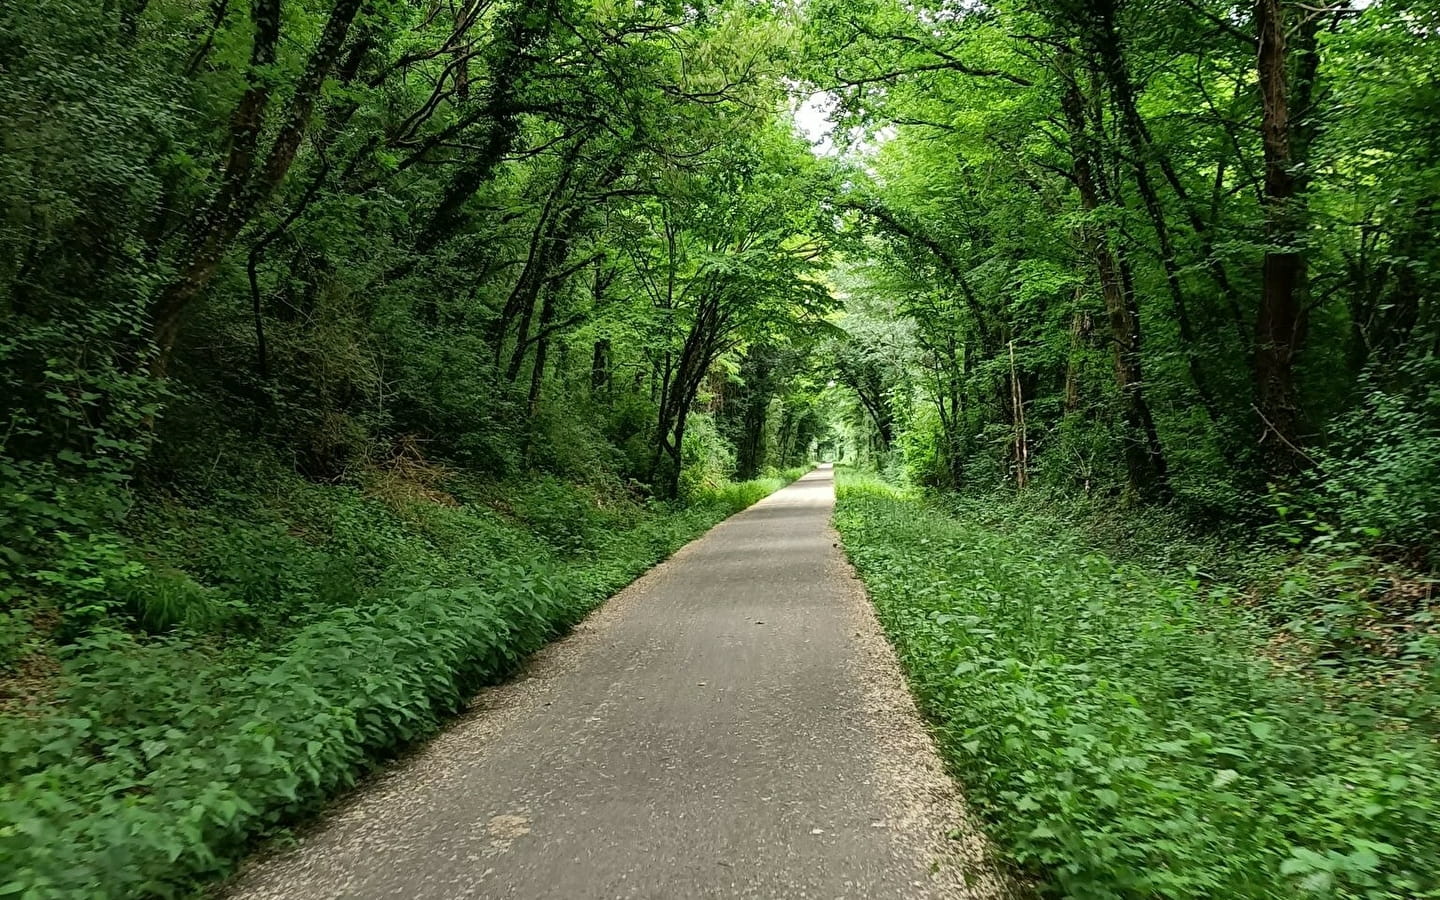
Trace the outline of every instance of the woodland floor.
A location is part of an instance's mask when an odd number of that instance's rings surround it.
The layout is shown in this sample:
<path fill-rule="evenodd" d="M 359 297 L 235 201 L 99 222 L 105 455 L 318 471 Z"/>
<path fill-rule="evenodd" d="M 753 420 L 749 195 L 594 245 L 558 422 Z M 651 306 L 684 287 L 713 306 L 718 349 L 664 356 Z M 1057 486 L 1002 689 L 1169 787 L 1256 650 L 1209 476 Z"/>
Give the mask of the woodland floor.
<path fill-rule="evenodd" d="M 967 817 L 905 689 L 899 669 L 828 523 L 834 500 L 833 475 L 822 468 L 720 525 L 622 592 L 569 636 L 538 654 L 521 677 L 479 695 L 471 712 L 435 741 L 326 816 L 291 849 L 263 854 L 229 885 L 230 898 L 409 897 L 603 898 L 632 897 L 991 898 L 1013 890 L 987 862 L 984 840 Z"/>

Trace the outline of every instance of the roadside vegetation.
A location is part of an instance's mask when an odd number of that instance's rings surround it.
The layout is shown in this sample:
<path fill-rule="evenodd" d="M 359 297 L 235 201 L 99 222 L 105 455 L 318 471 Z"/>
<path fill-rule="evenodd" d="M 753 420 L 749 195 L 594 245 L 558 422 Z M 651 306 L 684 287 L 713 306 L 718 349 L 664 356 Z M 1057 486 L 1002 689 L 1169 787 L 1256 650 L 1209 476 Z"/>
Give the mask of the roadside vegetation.
<path fill-rule="evenodd" d="M 835 304 L 819 280 L 832 229 L 820 205 L 834 178 L 790 126 L 780 76 L 795 24 L 765 5 L 548 2 L 375 3 L 358 0 L 134 0 L 96 5 L 38 0 L 0 8 L 0 632 L 0 897 L 171 897 L 226 869 L 251 842 L 304 814 L 459 709 L 476 686 L 501 677 L 614 591 L 708 527 L 792 478 L 823 437 L 799 365 Z"/>
<path fill-rule="evenodd" d="M 1437 5 L 1424 2 L 996 2 L 977 5 L 903 0 L 815 0 L 807 5 L 812 68 L 840 142 L 864 163 L 838 202 L 849 216 L 832 276 L 847 305 L 831 350 L 837 442 L 845 460 L 888 480 L 843 484 L 837 522 L 957 774 L 1003 850 L 1055 897 L 1290 897 L 1440 897 L 1440 838 L 1436 746 L 1440 669 L 1435 577 L 1440 568 L 1440 243 L 1435 240 L 1440 178 Z"/>
<path fill-rule="evenodd" d="M 0 741 L 0 854 L 5 864 L 0 896 L 69 897 L 175 896 L 199 878 L 220 874 L 256 839 L 308 812 L 374 764 L 426 735 L 463 706 L 475 688 L 511 673 L 525 656 L 561 633 L 601 601 L 694 536 L 800 474 L 698 488 L 687 504 L 645 504 L 615 484 L 608 491 L 539 476 L 494 484 L 417 463 L 374 472 L 362 485 L 320 485 L 244 458 L 231 461 L 230 474 L 182 494 L 151 498 L 112 544 L 120 564 L 97 590 L 93 623 L 63 622 L 69 633 L 23 708 L 11 708 Z"/>
<path fill-rule="evenodd" d="M 1100 552 L 1067 520 L 1028 498 L 925 500 L 871 476 L 842 475 L 836 523 L 937 734 L 947 761 L 1004 853 L 1057 897 L 1414 898 L 1440 896 L 1440 774 L 1434 641 L 1421 636 L 1390 658 L 1333 620 L 1322 631 L 1306 613 L 1298 568 L 1288 589 L 1255 602 L 1238 584 L 1212 580 L 1192 565 L 1159 566 Z M 1320 591 L 1303 596 L 1312 606 L 1355 593 Z"/>

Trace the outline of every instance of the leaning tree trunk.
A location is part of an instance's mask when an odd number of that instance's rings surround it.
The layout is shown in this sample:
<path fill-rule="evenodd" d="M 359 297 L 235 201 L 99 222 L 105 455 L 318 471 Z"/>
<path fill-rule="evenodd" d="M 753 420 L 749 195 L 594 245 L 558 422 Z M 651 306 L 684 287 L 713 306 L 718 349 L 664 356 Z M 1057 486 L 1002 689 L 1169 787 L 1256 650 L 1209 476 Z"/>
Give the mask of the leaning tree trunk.
<path fill-rule="evenodd" d="M 1220 419 L 1218 404 L 1199 355 L 1199 336 L 1190 316 L 1181 277 L 1181 267 L 1163 206 L 1150 175 L 1149 158 L 1154 152 L 1138 108 L 1118 28 L 1113 20 L 1113 6 L 1107 3 L 1100 8 L 1106 13 L 1100 23 L 1101 33 L 1097 42 L 1099 63 L 1119 111 L 1119 126 L 1131 155 L 1136 185 L 1156 236 L 1162 266 L 1192 384 L 1211 422 L 1219 424 Z"/>
<path fill-rule="evenodd" d="M 533 360 L 527 407 L 528 416 L 533 420 L 537 412 L 541 394 L 550 341 L 550 333 L 555 314 L 556 296 L 559 290 L 559 286 L 552 284 L 546 290 L 541 312 Z"/>
<path fill-rule="evenodd" d="M 601 338 L 594 341 L 591 366 L 590 389 L 592 397 L 608 396 L 613 377 L 611 369 L 611 344 L 609 338 Z"/>
<path fill-rule="evenodd" d="M 1116 383 L 1122 398 L 1124 456 L 1130 488 L 1142 496 L 1163 496 L 1168 494 L 1167 465 L 1143 388 L 1141 327 L 1134 292 L 1125 275 L 1124 261 L 1112 245 L 1108 229 L 1087 223 L 1080 230 L 1080 239 L 1095 266 L 1107 314 L 1114 351 Z M 1102 207 L 1102 189 L 1079 84 L 1071 77 L 1062 102 L 1072 144 L 1073 171 L 1083 210 L 1091 215 Z"/>
<path fill-rule="evenodd" d="M 742 438 L 737 450 L 736 478 L 743 481 L 755 478 L 764 462 L 767 418 L 772 389 L 772 376 L 775 365 L 773 351 L 767 347 L 760 346 L 751 349 L 742 365 L 741 376 L 747 384 L 743 400 L 742 427 Z"/>
<path fill-rule="evenodd" d="M 256 172 L 256 151 L 271 93 L 264 71 L 274 63 L 279 35 L 279 0 L 255 0 L 255 36 L 251 57 L 251 85 L 238 103 L 231 121 L 231 147 L 218 193 L 192 223 L 191 238 L 178 265 L 176 278 L 160 293 L 152 307 L 152 319 L 158 352 L 151 371 L 162 376 L 178 336 L 182 317 L 213 279 L 231 243 L 275 192 L 289 170 L 303 140 L 325 82 L 344 45 L 350 27 L 361 6 L 361 0 L 338 0 L 299 80 L 268 156 Z"/>
<path fill-rule="evenodd" d="M 426 224 L 420 231 L 416 247 L 428 251 L 452 236 L 465 224 L 464 207 L 478 190 L 489 181 L 512 147 L 521 130 L 517 107 L 522 79 L 534 64 L 534 51 L 544 43 L 557 19 L 556 3 L 551 0 L 530 9 L 520 2 L 515 5 L 495 42 L 496 54 L 482 108 L 487 124 L 480 139 L 472 142 L 477 148 L 469 160 L 454 173 Z"/>
<path fill-rule="evenodd" d="M 652 462 L 651 480 L 668 499 L 678 497 L 683 457 L 683 442 L 689 411 L 699 391 L 706 373 L 718 355 L 728 327 L 721 310 L 721 300 L 717 297 L 709 297 L 697 303 L 696 314 L 687 335 L 672 379 L 667 382 L 668 390 L 664 392 L 657 419 L 655 455 Z"/>

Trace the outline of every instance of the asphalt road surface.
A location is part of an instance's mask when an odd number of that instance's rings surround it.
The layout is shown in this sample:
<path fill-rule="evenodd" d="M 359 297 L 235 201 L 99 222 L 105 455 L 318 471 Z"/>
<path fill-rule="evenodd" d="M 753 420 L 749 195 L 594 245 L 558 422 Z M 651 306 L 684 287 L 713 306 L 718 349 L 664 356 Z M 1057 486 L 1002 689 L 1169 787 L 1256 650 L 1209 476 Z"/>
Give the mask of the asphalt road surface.
<path fill-rule="evenodd" d="M 451 729 L 337 806 L 291 848 L 262 854 L 225 890 L 230 898 L 784 898 L 985 898 L 1011 895 L 938 762 L 863 593 L 844 561 L 829 523 L 834 495 L 832 472 L 823 467 L 713 529 L 618 595 L 567 637 L 539 654 L 519 678 L 483 693 Z"/>

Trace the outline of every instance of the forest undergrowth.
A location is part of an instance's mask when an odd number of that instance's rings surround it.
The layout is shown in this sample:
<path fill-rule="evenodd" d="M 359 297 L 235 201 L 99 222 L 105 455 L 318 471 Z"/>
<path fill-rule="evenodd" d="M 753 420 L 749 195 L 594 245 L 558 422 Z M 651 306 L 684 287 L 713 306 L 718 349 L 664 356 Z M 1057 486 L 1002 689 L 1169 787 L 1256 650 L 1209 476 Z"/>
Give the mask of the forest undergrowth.
<path fill-rule="evenodd" d="M 847 473 L 841 477 L 836 522 L 952 769 L 1008 859 L 1038 878 L 1050 895 L 1073 897 L 1283 897 L 1412 898 L 1440 896 L 1440 754 L 1436 754 L 1437 644 L 1426 622 L 1412 622 L 1404 640 L 1374 641 L 1377 617 L 1360 611 L 1385 596 L 1375 565 L 1329 548 L 1284 553 L 1279 546 L 1230 550 L 1215 536 L 1188 541 L 1162 522 L 1098 549 L 1095 511 L 1024 496 L 924 500 L 874 477 Z M 1228 582 L 1201 567 L 1225 565 Z"/>
<path fill-rule="evenodd" d="M 799 468 L 736 484 L 697 475 L 682 501 L 649 501 L 613 477 L 586 484 L 536 472 L 498 480 L 425 460 L 414 448 L 326 483 L 305 478 L 270 448 L 219 442 L 205 450 L 187 445 L 185 459 L 203 459 L 129 495 L 129 513 L 114 531 L 92 533 L 74 555 L 57 559 L 50 573 L 69 600 L 63 616 L 26 608 L 6 634 L 0 733 L 0 896 L 57 897 L 175 896 L 227 870 L 245 849 L 351 785 L 371 766 L 431 733 L 481 686 L 507 676 L 529 654 L 568 629 L 610 594 L 714 524 L 799 476 Z M 91 583 L 94 607 L 73 600 Z"/>

